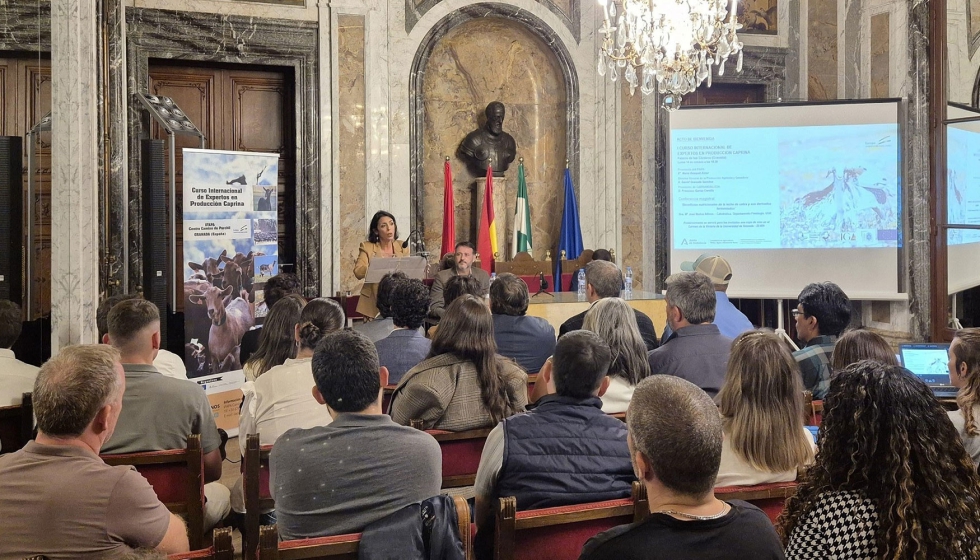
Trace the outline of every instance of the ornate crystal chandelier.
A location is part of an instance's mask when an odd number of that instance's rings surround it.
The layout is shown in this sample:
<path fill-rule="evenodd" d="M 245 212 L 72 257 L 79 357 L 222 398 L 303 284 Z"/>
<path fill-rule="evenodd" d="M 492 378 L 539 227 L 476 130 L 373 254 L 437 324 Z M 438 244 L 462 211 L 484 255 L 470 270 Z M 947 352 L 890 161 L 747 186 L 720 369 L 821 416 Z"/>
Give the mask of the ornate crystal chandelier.
<path fill-rule="evenodd" d="M 708 88 L 711 84 L 712 65 L 718 65 L 718 74 L 723 76 L 727 59 L 737 54 L 736 71 L 740 72 L 742 67 L 742 45 L 735 31 L 743 26 L 735 20 L 736 0 L 705 0 L 599 0 L 604 16 L 604 26 L 598 30 L 605 36 L 599 51 L 598 73 L 603 76 L 608 71 L 612 80 L 616 81 L 624 67 L 624 78 L 630 86 L 631 96 L 638 86 L 645 95 L 656 90 L 665 95 L 664 108 L 679 109 L 681 97 L 693 91 L 707 78 Z"/>

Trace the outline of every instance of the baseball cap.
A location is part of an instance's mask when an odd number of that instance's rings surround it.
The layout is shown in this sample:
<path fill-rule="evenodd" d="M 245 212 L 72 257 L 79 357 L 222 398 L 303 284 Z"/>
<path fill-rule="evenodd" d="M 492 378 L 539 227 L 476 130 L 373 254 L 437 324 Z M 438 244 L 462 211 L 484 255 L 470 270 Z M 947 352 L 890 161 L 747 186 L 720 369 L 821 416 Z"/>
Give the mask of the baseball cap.
<path fill-rule="evenodd" d="M 683 271 L 696 271 L 701 272 L 708 276 L 714 284 L 723 285 L 727 285 L 731 279 L 732 273 L 731 267 L 725 259 L 717 255 L 705 254 L 701 254 L 696 261 L 692 262 L 687 261 L 681 263 L 680 268 Z"/>

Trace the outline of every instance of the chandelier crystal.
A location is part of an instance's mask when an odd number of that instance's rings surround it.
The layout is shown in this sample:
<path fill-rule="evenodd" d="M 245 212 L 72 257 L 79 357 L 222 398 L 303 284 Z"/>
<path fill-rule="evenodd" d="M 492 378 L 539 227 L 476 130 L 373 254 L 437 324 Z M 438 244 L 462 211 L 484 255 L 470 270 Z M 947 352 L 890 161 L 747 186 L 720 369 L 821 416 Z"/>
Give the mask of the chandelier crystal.
<path fill-rule="evenodd" d="M 664 96 L 664 108 L 678 109 L 682 96 L 692 92 L 706 79 L 709 88 L 711 83 L 712 66 L 718 65 L 718 76 L 724 75 L 726 61 L 737 54 L 736 71 L 742 70 L 743 46 L 735 32 L 742 27 L 736 20 L 736 0 L 598 0 L 604 16 L 604 25 L 598 31 L 604 35 L 599 52 L 597 71 L 602 76 L 608 74 L 614 82 L 622 75 L 629 85 L 631 96 L 638 86 L 644 95 L 657 91 Z"/>

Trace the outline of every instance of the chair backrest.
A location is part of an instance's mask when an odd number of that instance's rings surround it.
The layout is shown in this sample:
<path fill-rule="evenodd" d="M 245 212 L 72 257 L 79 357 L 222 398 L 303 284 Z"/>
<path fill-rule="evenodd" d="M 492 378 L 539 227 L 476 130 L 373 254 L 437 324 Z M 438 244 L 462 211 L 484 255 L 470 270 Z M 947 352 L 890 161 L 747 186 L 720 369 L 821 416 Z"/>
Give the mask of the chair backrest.
<path fill-rule="evenodd" d="M 33 406 L 31 393 L 23 393 L 22 404 L 14 406 L 0 407 L 0 453 L 9 453 L 19 450 L 32 439 L 33 425 Z"/>
<path fill-rule="evenodd" d="M 261 512 L 276 507 L 269 488 L 270 479 L 269 466 L 269 457 L 272 446 L 260 446 L 260 434 L 248 434 L 246 438 L 246 448 L 243 460 L 243 483 L 245 514 L 245 530 L 243 536 L 243 552 L 245 560 L 255 560 L 258 548 Z"/>
<path fill-rule="evenodd" d="M 204 469 L 200 435 L 192 434 L 187 439 L 187 449 L 137 453 L 100 455 L 107 465 L 132 465 L 144 476 L 153 488 L 161 502 L 171 511 L 186 516 L 190 545 L 193 550 L 203 549 L 204 525 Z"/>
<path fill-rule="evenodd" d="M 234 560 L 235 556 L 235 551 L 232 540 L 232 528 L 219 528 L 214 530 L 213 535 L 213 545 L 206 549 L 177 554 L 172 554 L 168 556 L 168 560 L 190 560 L 194 559 L 211 560 Z"/>
<path fill-rule="evenodd" d="M 276 526 L 263 526 L 260 531 L 260 546 L 257 557 L 262 560 L 301 560 L 310 559 L 357 560 L 361 533 L 280 542 Z M 457 526 L 466 557 L 471 559 L 472 545 L 470 531 L 470 509 L 464 497 L 453 497 L 457 520 Z"/>
<path fill-rule="evenodd" d="M 387 414 L 388 413 L 393 393 L 397 385 L 388 385 L 383 388 L 382 407 L 382 411 Z"/>
<path fill-rule="evenodd" d="M 442 489 L 472 486 L 475 482 L 476 474 L 490 428 L 484 428 L 459 432 L 451 432 L 440 430 L 424 430 L 433 436 L 439 444 L 442 452 Z M 422 420 L 413 420 L 409 423 L 413 428 L 422 429 Z"/>
<path fill-rule="evenodd" d="M 553 560 L 574 560 L 578 558 L 586 541 L 601 532 L 620 525 L 642 520 L 650 513 L 644 486 L 634 481 L 632 498 L 516 512 L 516 497 L 499 498 L 496 514 L 494 560 L 528 560 L 546 558 Z"/>
<path fill-rule="evenodd" d="M 715 487 L 714 493 L 717 498 L 723 500 L 741 500 L 749 502 L 763 510 L 774 524 L 777 518 L 784 508 L 786 499 L 796 494 L 797 482 L 784 482 L 746 486 Z"/>
<path fill-rule="evenodd" d="M 609 413 L 608 415 L 612 417 L 616 418 L 624 422 L 626 422 L 626 412 L 618 412 L 614 413 Z"/>
<path fill-rule="evenodd" d="M 505 273 L 511 273 L 520 277 L 535 277 L 539 274 L 542 273 L 549 277 L 553 274 L 553 263 L 549 261 L 535 261 L 529 253 L 525 252 L 519 252 L 511 261 L 499 261 L 495 263 L 495 270 L 498 274 Z"/>

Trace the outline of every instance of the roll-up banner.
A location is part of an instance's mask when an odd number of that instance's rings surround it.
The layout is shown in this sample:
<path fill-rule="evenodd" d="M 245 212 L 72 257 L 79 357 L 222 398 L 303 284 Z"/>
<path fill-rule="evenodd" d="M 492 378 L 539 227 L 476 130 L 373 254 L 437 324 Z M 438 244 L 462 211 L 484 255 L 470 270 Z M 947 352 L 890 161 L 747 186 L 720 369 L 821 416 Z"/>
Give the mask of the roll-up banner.
<path fill-rule="evenodd" d="M 278 154 L 191 149 L 185 148 L 183 152 L 183 258 L 185 337 L 185 361 L 189 377 L 205 387 L 219 426 L 230 432 L 238 427 L 238 408 L 244 376 L 240 359 L 240 344 L 243 334 L 261 324 L 267 312 L 263 294 L 264 282 L 278 273 L 278 227 L 277 214 Z"/>

